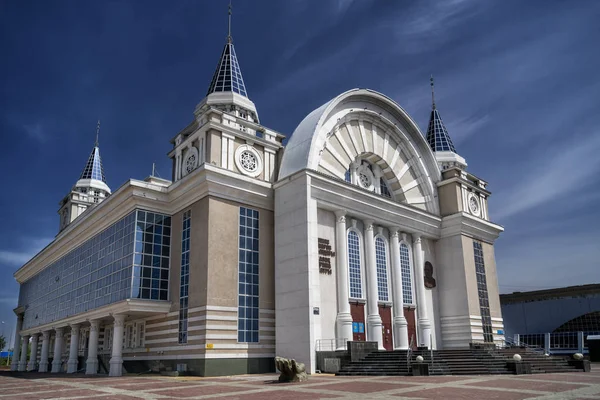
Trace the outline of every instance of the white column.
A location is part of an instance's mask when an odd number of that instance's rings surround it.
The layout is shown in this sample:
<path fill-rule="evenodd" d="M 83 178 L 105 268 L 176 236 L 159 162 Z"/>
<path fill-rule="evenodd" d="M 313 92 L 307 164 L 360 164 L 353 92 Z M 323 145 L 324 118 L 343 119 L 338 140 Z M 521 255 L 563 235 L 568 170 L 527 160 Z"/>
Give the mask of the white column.
<path fill-rule="evenodd" d="M 181 159 L 181 151 L 179 148 L 176 152 L 174 160 L 175 162 L 174 181 L 176 181 L 180 179 L 180 171 L 181 165 L 180 167 Z"/>
<path fill-rule="evenodd" d="M 63 328 L 56 328 L 55 331 L 54 357 L 53 360 L 51 373 L 57 373 L 61 372 L 62 366 L 62 355 L 64 344 Z"/>
<path fill-rule="evenodd" d="M 71 336 L 69 354 L 69 358 L 67 364 L 67 373 L 74 373 L 77 371 L 78 363 L 78 356 L 79 336 L 79 332 L 80 324 L 71 324 Z"/>
<path fill-rule="evenodd" d="M 90 320 L 90 332 L 89 339 L 88 352 L 86 366 L 86 375 L 96 375 L 98 368 L 98 349 L 99 327 L 99 320 Z"/>
<path fill-rule="evenodd" d="M 38 367 L 38 372 L 48 372 L 48 365 L 49 345 L 50 333 L 49 331 L 46 331 L 42 332 L 42 344 L 40 360 L 39 369 Z"/>
<path fill-rule="evenodd" d="M 380 178 L 381 178 L 383 174 L 381 169 L 378 165 L 374 164 L 373 167 L 373 173 L 375 180 L 374 185 L 374 189 L 375 193 L 380 194 L 381 194 Z"/>
<path fill-rule="evenodd" d="M 349 288 L 348 279 L 347 249 L 346 238 L 347 233 L 346 226 L 346 219 L 344 211 L 336 211 L 336 272 L 337 300 L 338 312 L 336 318 L 336 348 L 341 351 L 347 347 L 345 341 L 352 341 L 353 337 L 352 326 L 352 319 L 350 309 L 348 292 Z"/>
<path fill-rule="evenodd" d="M 123 364 L 122 353 L 125 315 L 114 315 L 113 339 L 112 348 L 112 353 L 110 361 L 110 369 L 109 376 L 122 376 L 122 362 Z"/>
<path fill-rule="evenodd" d="M 11 365 L 11 371 L 17 371 L 19 362 L 20 355 L 21 339 L 20 332 L 22 328 L 23 320 L 23 314 L 17 314 L 17 321 L 15 329 L 15 335 L 13 345 L 13 357 Z"/>
<path fill-rule="evenodd" d="M 422 248 L 421 243 L 421 237 L 417 234 L 413 234 L 413 253 L 415 277 L 415 284 L 417 295 L 417 313 L 418 319 L 417 323 L 419 330 L 419 345 L 422 346 L 430 347 L 431 325 L 428 316 L 426 294 L 424 283 L 424 265 Z"/>
<path fill-rule="evenodd" d="M 394 345 L 394 349 L 408 349 L 409 344 L 408 337 L 407 322 L 404 313 L 402 278 L 399 247 L 399 235 L 397 227 L 390 227 L 391 238 L 390 242 L 391 252 L 391 256 L 393 301 L 393 323 Z"/>
<path fill-rule="evenodd" d="M 383 345 L 382 322 L 379 312 L 378 303 L 378 293 L 377 276 L 373 221 L 369 220 L 362 221 L 365 226 L 364 235 L 366 259 L 367 294 L 367 326 L 368 340 L 377 342 L 380 350 L 385 350 Z"/>
<path fill-rule="evenodd" d="M 22 336 L 23 339 L 21 347 L 20 360 L 18 366 L 18 371 L 26 371 L 27 363 L 27 353 L 30 336 L 29 335 L 26 335 Z"/>
<path fill-rule="evenodd" d="M 354 161 L 352 163 L 351 161 L 350 167 L 351 183 L 357 185 L 358 183 L 358 176 L 357 171 L 359 164 L 358 162 Z"/>
<path fill-rule="evenodd" d="M 29 361 L 27 365 L 27 371 L 34 371 L 36 368 L 37 359 L 38 345 L 38 340 L 39 334 L 32 334 L 31 347 Z"/>

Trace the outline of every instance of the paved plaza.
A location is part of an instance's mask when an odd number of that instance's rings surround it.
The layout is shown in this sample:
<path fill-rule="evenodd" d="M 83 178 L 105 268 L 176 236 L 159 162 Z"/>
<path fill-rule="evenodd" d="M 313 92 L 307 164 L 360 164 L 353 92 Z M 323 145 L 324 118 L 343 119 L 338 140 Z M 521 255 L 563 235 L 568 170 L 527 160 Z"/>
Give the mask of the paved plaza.
<path fill-rule="evenodd" d="M 36 400 L 41 399 L 96 399 L 119 400 L 150 399 L 269 399 L 295 400 L 316 399 L 438 399 L 450 400 L 457 399 L 509 400 L 532 399 L 600 399 L 600 367 L 590 373 L 571 373 L 518 376 L 466 376 L 398 377 L 337 377 L 329 375 L 312 375 L 307 382 L 288 384 L 278 384 L 276 375 L 252 375 L 212 378 L 190 377 L 167 377 L 152 375 L 130 375 L 118 378 L 63 375 L 58 376 L 35 373 L 12 374 L 7 372 L 0 373 L 0 399 Z"/>

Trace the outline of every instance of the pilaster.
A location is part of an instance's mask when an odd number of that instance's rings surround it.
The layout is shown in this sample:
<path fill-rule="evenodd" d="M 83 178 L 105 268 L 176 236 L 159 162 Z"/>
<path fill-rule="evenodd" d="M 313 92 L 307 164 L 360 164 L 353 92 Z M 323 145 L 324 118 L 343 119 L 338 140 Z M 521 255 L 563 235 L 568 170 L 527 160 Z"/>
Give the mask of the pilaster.
<path fill-rule="evenodd" d="M 380 350 L 384 350 L 382 330 L 382 321 L 380 316 L 378 306 L 378 293 L 377 280 L 376 259 L 374 241 L 374 232 L 373 221 L 369 220 L 363 221 L 365 227 L 364 236 L 366 258 L 367 294 L 367 317 L 368 341 L 377 341 Z"/>

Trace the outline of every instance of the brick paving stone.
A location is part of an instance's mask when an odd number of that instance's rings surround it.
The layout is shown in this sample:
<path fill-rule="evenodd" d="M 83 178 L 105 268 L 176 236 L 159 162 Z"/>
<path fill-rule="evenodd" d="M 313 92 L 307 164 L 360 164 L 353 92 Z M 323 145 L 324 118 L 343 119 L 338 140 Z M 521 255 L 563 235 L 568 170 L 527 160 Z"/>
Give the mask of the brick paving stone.
<path fill-rule="evenodd" d="M 105 396 L 93 397 L 88 397 L 90 396 L 85 397 L 81 397 L 69 398 L 69 400 L 87 400 L 91 399 L 106 400 L 140 400 L 140 397 L 137 397 L 125 395 L 112 395 L 106 394 Z M 176 399 L 174 398 L 164 398 L 160 400 Z"/>
<path fill-rule="evenodd" d="M 89 398 L 96 395 L 101 394 L 101 392 L 90 390 L 73 388 L 73 389 L 62 391 L 50 391 L 42 393 L 38 393 L 20 394 L 14 397 L 10 397 L 11 399 L 14 398 L 20 400 L 38 400 L 55 399 L 76 397 L 77 396 L 85 398 Z"/>
<path fill-rule="evenodd" d="M 346 392 L 361 393 L 371 393 L 401 388 L 403 386 L 408 387 L 412 387 L 415 385 L 405 385 L 398 383 L 388 384 L 390 383 L 372 382 L 361 380 L 353 380 L 353 381 L 333 383 L 329 384 L 321 385 L 315 388 L 326 390 L 330 390 Z"/>
<path fill-rule="evenodd" d="M 378 381 L 383 381 L 393 383 L 421 384 L 456 382 L 459 383 L 462 381 L 469 380 L 474 378 L 474 376 L 419 376 L 394 376 L 386 377 L 382 376 L 375 379 Z"/>
<path fill-rule="evenodd" d="M 168 388 L 177 388 L 181 387 L 183 388 L 198 385 L 202 385 L 202 383 L 195 381 L 186 382 L 170 381 L 164 382 L 135 382 L 119 383 L 115 383 L 108 385 L 101 385 L 108 387 L 129 390 L 148 390 Z"/>
<path fill-rule="evenodd" d="M 532 380 L 542 380 L 571 383 L 583 383 L 600 384 L 600 376 L 596 376 L 588 373 L 563 373 L 559 374 L 546 374 L 524 375 L 520 375 L 515 377 L 515 379 Z"/>
<path fill-rule="evenodd" d="M 519 400 L 537 397 L 540 395 L 496 390 L 484 390 L 472 388 L 440 387 L 439 388 L 423 389 L 417 391 L 405 392 L 395 395 L 404 397 L 430 399 L 457 400 Z"/>
<path fill-rule="evenodd" d="M 560 382 L 536 381 L 532 380 L 510 379 L 494 379 L 481 382 L 465 384 L 470 386 L 487 387 L 518 389 L 532 390 L 552 392 L 562 392 L 581 388 L 588 386 L 583 384 L 576 384 Z"/>
<path fill-rule="evenodd" d="M 13 394 L 17 395 L 16 394 L 32 392 L 37 392 L 53 390 L 54 391 L 66 389 L 71 389 L 74 387 L 70 386 L 55 384 L 57 385 L 47 384 L 43 385 L 39 384 L 35 385 L 30 384 L 30 382 L 23 382 L 22 386 L 3 389 L 0 394 L 2 396 Z"/>
<path fill-rule="evenodd" d="M 201 396 L 205 395 L 227 393 L 233 393 L 239 391 L 245 391 L 249 388 L 228 386 L 212 385 L 202 385 L 188 388 L 174 389 L 168 389 L 160 391 L 155 391 L 151 393 L 158 394 L 166 396 L 170 396 L 178 398 Z"/>
<path fill-rule="evenodd" d="M 300 392 L 291 390 L 276 390 L 274 391 L 245 394 L 227 396 L 227 400 L 266 400 L 264 399 L 273 400 L 301 400 L 324 399 L 340 398 L 341 396 L 330 394 L 324 394 Z"/>

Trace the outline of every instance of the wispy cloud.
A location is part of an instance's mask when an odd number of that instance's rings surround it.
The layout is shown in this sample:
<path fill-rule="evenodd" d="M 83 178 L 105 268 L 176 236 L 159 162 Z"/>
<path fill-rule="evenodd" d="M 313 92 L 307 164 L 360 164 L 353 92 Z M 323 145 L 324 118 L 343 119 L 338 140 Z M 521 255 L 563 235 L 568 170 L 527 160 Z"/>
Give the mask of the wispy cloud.
<path fill-rule="evenodd" d="M 516 186 L 505 189 L 495 201 L 500 206 L 494 215 L 501 220 L 534 208 L 549 202 L 572 194 L 575 190 L 580 191 L 591 178 L 598 175 L 600 168 L 600 158 L 598 154 L 600 150 L 600 135 L 595 135 L 584 140 L 576 140 L 573 136 L 562 146 L 556 146 L 550 151 L 546 149 L 535 156 L 531 157 L 528 165 L 523 165 L 524 174 L 515 176 Z"/>
<path fill-rule="evenodd" d="M 52 238 L 33 238 L 31 239 L 23 239 L 24 245 L 22 246 L 22 250 L 7 250 L 9 249 L 0 250 L 0 264 L 2 264 L 13 267 L 23 265 L 53 240 Z"/>
<path fill-rule="evenodd" d="M 522 291 L 590 283 L 600 283 L 597 270 L 598 264 L 589 260 L 598 260 L 600 256 L 600 248 L 597 244 L 597 237 L 586 232 L 565 235 L 562 231 L 560 234 L 550 235 L 533 235 L 527 239 L 516 241 L 512 245 L 499 243 L 498 247 L 497 258 L 500 292 Z"/>
<path fill-rule="evenodd" d="M 35 124 L 27 125 L 23 125 L 23 129 L 27 135 L 31 138 L 36 140 L 40 142 L 44 142 L 48 139 L 48 134 L 44 127 L 40 122 Z"/>

